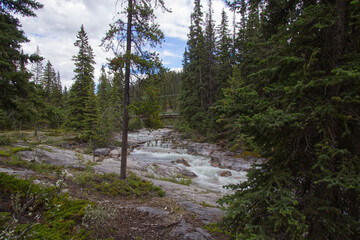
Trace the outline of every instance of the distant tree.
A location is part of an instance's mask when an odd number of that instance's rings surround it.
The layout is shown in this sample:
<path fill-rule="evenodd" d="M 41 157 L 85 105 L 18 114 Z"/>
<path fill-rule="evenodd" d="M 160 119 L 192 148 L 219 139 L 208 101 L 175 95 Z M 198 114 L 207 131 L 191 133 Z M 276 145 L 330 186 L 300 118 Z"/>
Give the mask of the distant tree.
<path fill-rule="evenodd" d="M 216 52 L 215 26 L 215 22 L 212 16 L 213 15 L 212 0 L 208 0 L 208 11 L 206 15 L 204 36 L 205 42 L 205 61 L 204 65 L 205 69 L 204 74 L 204 81 L 203 85 L 204 91 L 204 107 L 207 111 L 211 105 L 216 101 L 219 93 L 219 85 L 215 76 L 217 71 Z"/>
<path fill-rule="evenodd" d="M 113 92 L 111 83 L 105 71 L 105 67 L 102 65 L 99 81 L 97 88 L 97 97 L 99 105 L 98 110 L 99 108 L 98 120 L 96 132 L 96 139 L 94 139 L 93 144 L 100 146 L 107 146 L 114 143 L 114 134 L 116 130 L 115 128 L 116 124 L 116 103 L 113 102 L 113 95 L 112 97 Z"/>
<path fill-rule="evenodd" d="M 94 75 L 94 69 L 93 65 L 95 64 L 93 50 L 89 43 L 88 37 L 82 25 L 79 31 L 74 45 L 79 48 L 78 54 L 72 58 L 75 63 L 75 67 L 74 71 L 75 75 L 74 79 L 75 81 L 70 90 L 68 104 L 68 120 L 66 124 L 69 127 L 73 129 L 80 134 L 79 136 L 82 140 L 87 141 L 91 139 L 94 127 L 96 126 L 96 117 L 97 113 L 96 100 L 94 90 L 95 92 Z"/>
<path fill-rule="evenodd" d="M 46 100 L 48 104 L 53 103 L 53 95 L 54 91 L 57 87 L 56 84 L 57 84 L 56 75 L 55 71 L 50 61 L 48 60 L 43 72 L 43 77 L 41 83 L 42 86 L 46 94 Z"/>
<path fill-rule="evenodd" d="M 41 82 L 43 71 L 42 57 L 41 60 L 37 61 L 33 63 L 32 62 L 31 73 L 33 74 L 32 78 L 34 83 L 36 84 L 40 84 Z M 40 50 L 38 45 L 36 50 L 35 55 L 40 57 L 41 55 Z"/>
<path fill-rule="evenodd" d="M 147 45 L 153 47 L 158 44 L 160 44 L 164 37 L 163 34 L 159 28 L 159 25 L 154 22 L 155 18 L 154 11 L 154 7 L 160 7 L 165 11 L 164 0 L 126 0 L 127 6 L 125 12 L 127 15 L 127 20 L 125 23 L 121 18 L 112 24 L 104 39 L 104 44 L 106 41 L 108 49 L 112 49 L 116 52 L 118 62 L 124 63 L 125 73 L 124 102 L 123 123 L 122 142 L 121 165 L 121 178 L 126 179 L 127 151 L 127 141 L 129 117 L 128 107 L 130 98 L 129 94 L 130 90 L 129 86 L 131 74 L 138 72 L 146 74 L 156 74 L 160 72 L 162 68 L 156 53 L 152 53 L 144 50 L 143 47 Z M 113 43 L 114 38 L 123 46 L 125 45 L 125 53 L 119 53 Z M 132 67 L 138 70 L 131 72 Z"/>
<path fill-rule="evenodd" d="M 233 47 L 230 33 L 229 26 L 228 18 L 224 8 L 221 15 L 222 16 L 221 23 L 216 29 L 217 33 L 216 50 L 216 55 L 218 67 L 216 75 L 216 82 L 218 83 L 217 87 L 218 91 L 228 86 L 228 83 L 232 74 L 232 58 L 233 60 L 232 51 Z M 220 92 L 217 93 L 220 94 Z"/>

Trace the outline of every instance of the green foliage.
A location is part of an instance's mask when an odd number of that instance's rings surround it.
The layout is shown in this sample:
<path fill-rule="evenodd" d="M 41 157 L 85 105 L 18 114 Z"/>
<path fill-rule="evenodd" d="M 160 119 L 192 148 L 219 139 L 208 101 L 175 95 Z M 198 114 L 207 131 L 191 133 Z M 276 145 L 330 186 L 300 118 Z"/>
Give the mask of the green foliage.
<path fill-rule="evenodd" d="M 118 175 L 114 174 L 103 174 L 85 173 L 78 176 L 73 180 L 80 186 L 84 188 L 88 191 L 97 191 L 107 195 L 130 197 L 136 197 L 159 196 L 164 196 L 164 191 L 160 188 L 154 185 L 150 182 L 143 180 L 134 174 L 129 174 L 126 180 L 120 179 Z"/>
<path fill-rule="evenodd" d="M 28 180 L 18 179 L 12 176 L 0 172 L 0 190 L 3 201 L 8 201 L 11 205 L 11 212 L 1 212 L 0 219 L 3 223 L 0 228 L 1 232 L 0 237 L 10 239 L 20 238 L 29 239 L 88 239 L 90 235 L 80 228 L 85 209 L 90 203 L 84 200 L 73 200 L 67 195 L 60 194 L 61 182 L 56 187 L 46 188 L 33 184 Z"/>
<path fill-rule="evenodd" d="M 186 186 L 190 186 L 191 182 L 192 184 L 192 180 L 193 179 L 182 176 L 176 176 L 168 178 L 162 177 L 161 176 L 160 180 L 172 182 L 178 184 L 184 185 Z"/>
<path fill-rule="evenodd" d="M 145 127 L 148 128 L 157 129 L 163 125 L 159 117 L 161 109 L 159 98 L 160 89 L 157 87 L 154 79 L 150 79 L 146 80 L 143 80 L 139 87 L 142 92 L 138 93 L 141 97 L 135 100 L 129 107 L 135 114 L 137 119 L 135 122 L 139 120 L 143 122 Z"/>
<path fill-rule="evenodd" d="M 3 162 L 6 166 L 19 167 L 33 170 L 34 171 L 40 173 L 55 173 L 58 175 L 60 175 L 64 167 L 60 166 L 52 165 L 50 164 L 40 163 L 33 161 L 30 162 L 25 160 L 22 160 L 19 155 L 15 154 L 14 156 L 11 151 L 7 153 L 4 153 L 8 155 L 2 155 L 5 156 L 11 156 L 11 160 L 4 160 Z"/>
<path fill-rule="evenodd" d="M 9 136 L 5 135 L 0 135 L 0 146 L 7 146 L 11 145 L 12 141 L 12 140 Z"/>
<path fill-rule="evenodd" d="M 234 239 L 356 239 L 359 234 L 360 181 L 357 174 L 360 170 L 358 141 L 359 127 L 359 104 L 358 97 L 360 92 L 358 63 L 360 58 L 359 37 L 356 30 L 350 26 L 360 26 L 358 14 L 348 1 L 337 1 L 329 3 L 317 2 L 304 2 L 300 5 L 294 2 L 284 5 L 266 1 L 266 6 L 255 3 L 236 2 L 235 6 L 241 11 L 245 5 L 247 17 L 244 21 L 245 30 L 241 38 L 241 60 L 237 66 L 233 81 L 235 88 L 224 90 L 224 97 L 214 109 L 218 114 L 218 122 L 223 129 L 230 129 L 228 137 L 239 139 L 243 133 L 250 141 L 269 160 L 248 173 L 248 181 L 241 184 L 229 186 L 235 193 L 222 198 L 219 202 L 225 206 L 226 212 L 222 226 L 225 231 L 229 231 Z M 260 10 L 264 18 L 258 18 Z"/>
<path fill-rule="evenodd" d="M 95 64 L 93 52 L 92 48 L 89 43 L 87 34 L 84 29 L 83 24 L 79 31 L 74 45 L 80 49 L 77 55 L 72 57 L 75 63 L 75 82 L 71 87 L 68 99 L 68 118 L 65 124 L 68 128 L 72 129 L 79 134 L 78 138 L 84 141 L 89 141 L 95 134 L 98 117 L 98 113 L 97 100 L 95 96 L 94 71 L 93 65 Z"/>

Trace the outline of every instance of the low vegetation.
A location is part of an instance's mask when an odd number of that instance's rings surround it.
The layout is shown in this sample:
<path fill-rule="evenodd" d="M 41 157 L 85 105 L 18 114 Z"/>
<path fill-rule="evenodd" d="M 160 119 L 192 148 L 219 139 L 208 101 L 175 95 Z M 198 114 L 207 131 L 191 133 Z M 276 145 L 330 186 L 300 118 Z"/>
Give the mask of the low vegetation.
<path fill-rule="evenodd" d="M 84 190 L 88 192 L 92 192 L 97 191 L 101 193 L 106 195 L 117 196 L 130 197 L 128 198 L 141 197 L 164 196 L 165 193 L 160 187 L 154 186 L 151 182 L 143 180 L 132 173 L 128 175 L 127 180 L 121 180 L 117 174 L 113 173 L 103 174 L 99 174 L 84 172 L 75 178 L 74 181 L 80 187 Z"/>
<path fill-rule="evenodd" d="M 4 173 L 0 173 L 0 191 L 1 195 L 0 218 L 0 239 L 88 239 L 90 233 L 85 231 L 81 226 L 85 210 L 91 203 L 85 200 L 73 200 L 68 194 L 61 194 L 62 181 L 58 181 L 55 187 L 43 187 L 33 184 L 31 180 L 18 179 L 13 176 L 8 175 Z"/>

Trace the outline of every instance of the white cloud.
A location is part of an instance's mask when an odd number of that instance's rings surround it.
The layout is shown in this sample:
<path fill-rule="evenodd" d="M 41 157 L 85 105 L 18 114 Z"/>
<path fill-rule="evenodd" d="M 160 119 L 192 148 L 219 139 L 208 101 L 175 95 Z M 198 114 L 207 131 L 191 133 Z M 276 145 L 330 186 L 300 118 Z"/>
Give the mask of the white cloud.
<path fill-rule="evenodd" d="M 60 72 L 63 85 L 69 87 L 72 83 L 74 64 L 72 60 L 72 56 L 76 55 L 78 50 L 73 44 L 76 40 L 76 36 L 82 23 L 88 35 L 90 44 L 94 50 L 96 64 L 95 79 L 96 82 L 100 73 L 101 65 L 107 63 L 107 59 L 114 55 L 110 52 L 104 52 L 103 48 L 99 46 L 103 37 L 109 28 L 109 24 L 120 16 L 116 14 L 122 10 L 121 0 L 38 0 L 44 4 L 44 8 L 36 11 L 37 18 L 25 18 L 19 17 L 22 23 L 25 33 L 31 41 L 23 45 L 24 51 L 28 53 L 34 53 L 38 45 L 41 53 L 46 60 L 50 60 L 56 70 Z M 165 42 L 160 53 L 171 66 L 181 66 L 181 59 L 190 24 L 190 15 L 193 9 L 193 0 L 165 0 L 166 7 L 172 10 L 172 13 L 162 12 L 159 8 L 155 11 L 159 25 L 167 39 L 178 39 L 175 46 L 170 42 Z M 223 0 L 213 0 L 214 18 L 219 24 L 222 9 L 225 5 Z M 202 2 L 204 14 L 207 10 L 207 1 L 203 0 Z"/>

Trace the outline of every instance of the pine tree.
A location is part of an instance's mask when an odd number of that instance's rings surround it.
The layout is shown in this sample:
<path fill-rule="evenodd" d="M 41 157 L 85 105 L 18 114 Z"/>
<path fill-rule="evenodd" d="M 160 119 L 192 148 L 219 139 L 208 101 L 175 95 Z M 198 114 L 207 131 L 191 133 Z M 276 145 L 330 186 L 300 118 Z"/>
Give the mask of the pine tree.
<path fill-rule="evenodd" d="M 163 10 L 167 10 L 164 5 L 164 0 L 145 0 L 141 1 L 133 0 L 127 0 L 127 6 L 126 10 L 127 18 L 127 23 L 120 19 L 111 25 L 111 29 L 107 33 L 103 43 L 107 42 L 108 49 L 113 49 L 117 56 L 115 61 L 123 62 L 125 66 L 125 76 L 123 123 L 122 142 L 121 165 L 121 178 L 126 179 L 127 151 L 127 141 L 129 117 L 128 107 L 130 103 L 130 98 L 129 94 L 130 90 L 129 86 L 132 66 L 137 68 L 139 72 L 147 74 L 157 74 L 163 71 L 160 63 L 157 54 L 146 51 L 142 48 L 146 45 L 153 47 L 161 43 L 164 37 L 160 29 L 158 24 L 155 24 L 154 8 L 160 6 Z M 115 37 L 121 44 L 125 44 L 125 53 L 121 54 L 117 52 L 117 48 L 114 48 L 112 41 Z"/>
<path fill-rule="evenodd" d="M 359 235 L 360 205 L 359 159 L 360 107 L 359 103 L 360 87 L 359 83 L 360 39 L 359 29 L 360 23 L 358 1 L 343 1 L 337 0 L 332 2 L 316 1 L 291 1 L 285 2 L 263 1 L 264 5 L 246 5 L 253 8 L 254 18 L 258 9 L 262 9 L 261 35 L 254 31 L 248 18 L 246 36 L 249 52 L 255 52 L 258 58 L 252 58 L 253 69 L 242 65 L 243 86 L 236 89 L 228 89 L 222 105 L 223 114 L 237 112 L 237 124 L 240 132 L 252 138 L 252 142 L 269 160 L 249 172 L 247 182 L 231 186 L 235 193 L 220 200 L 227 206 L 227 214 L 224 220 L 224 227 L 237 239 L 341 239 L 348 240 L 357 239 Z"/>
<path fill-rule="evenodd" d="M 96 126 L 97 107 L 95 95 L 94 90 L 95 92 L 94 76 L 94 69 L 93 65 L 95 64 L 93 51 L 83 25 L 82 25 L 79 31 L 74 45 L 79 48 L 78 54 L 72 57 L 76 67 L 74 70 L 75 75 L 74 79 L 75 81 L 70 90 L 68 103 L 69 113 L 68 120 L 66 125 L 79 133 L 82 140 L 87 141 L 91 139 L 93 132 L 94 126 Z"/>

